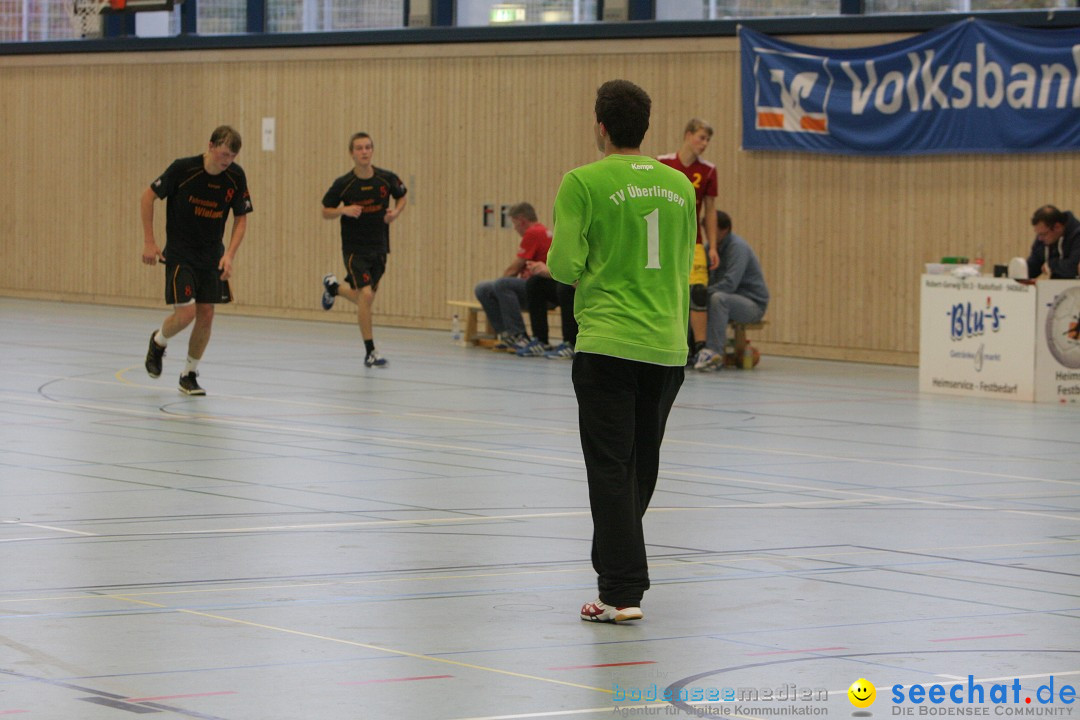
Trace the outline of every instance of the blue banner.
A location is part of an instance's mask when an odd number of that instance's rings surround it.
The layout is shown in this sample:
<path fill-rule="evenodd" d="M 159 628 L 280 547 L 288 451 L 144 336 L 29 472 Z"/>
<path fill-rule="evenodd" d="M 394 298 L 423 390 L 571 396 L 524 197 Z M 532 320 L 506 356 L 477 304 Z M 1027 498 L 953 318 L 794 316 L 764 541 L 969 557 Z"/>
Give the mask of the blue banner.
<path fill-rule="evenodd" d="M 744 150 L 792 150 L 823 153 L 900 155 L 942 153 L 1063 151 L 1080 149 L 1080 29 L 1034 30 L 969 19 L 900 42 L 858 49 L 818 48 L 783 42 L 748 29 L 740 29 Z"/>

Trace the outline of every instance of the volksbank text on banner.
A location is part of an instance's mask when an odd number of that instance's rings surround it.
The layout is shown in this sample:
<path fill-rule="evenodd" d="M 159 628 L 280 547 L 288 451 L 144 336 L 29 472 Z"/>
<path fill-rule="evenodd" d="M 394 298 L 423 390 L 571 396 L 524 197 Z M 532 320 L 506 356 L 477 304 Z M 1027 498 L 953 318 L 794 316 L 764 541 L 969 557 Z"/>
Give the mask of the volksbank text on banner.
<path fill-rule="evenodd" d="M 740 29 L 744 150 L 791 150 L 843 154 L 909 154 L 1080 150 L 1080 29 L 1050 30 L 1023 29 L 974 19 L 961 21 L 913 38 L 885 45 L 854 49 L 815 48 L 780 41 L 745 28 Z"/>

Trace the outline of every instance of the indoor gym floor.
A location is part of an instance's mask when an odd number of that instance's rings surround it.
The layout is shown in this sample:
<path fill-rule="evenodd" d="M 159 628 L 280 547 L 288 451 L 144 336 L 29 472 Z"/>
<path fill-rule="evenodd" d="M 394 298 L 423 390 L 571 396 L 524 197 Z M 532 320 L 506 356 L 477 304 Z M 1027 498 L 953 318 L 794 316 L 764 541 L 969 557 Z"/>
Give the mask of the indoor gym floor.
<path fill-rule="evenodd" d="M 597 595 L 588 556 L 591 527 L 568 362 L 453 347 L 447 332 L 376 328 L 388 369 L 365 370 L 355 326 L 219 315 L 200 379 L 209 396 L 190 399 L 175 390 L 187 333 L 172 342 L 161 379 L 150 380 L 141 366 L 148 336 L 167 312 L 0 298 L 0 716 L 66 720 L 121 719 L 139 715 L 229 720 L 475 719 L 687 715 L 771 718 L 783 712 L 851 717 L 847 686 L 864 677 L 878 687 L 878 701 L 864 713 L 890 717 L 892 685 L 1021 680 L 1020 709 L 1054 675 L 1055 689 L 1080 683 L 1080 408 L 920 395 L 916 369 L 765 357 L 758 370 L 689 374 L 670 419 L 657 492 L 645 521 L 653 586 L 645 597 L 643 621 L 618 626 L 580 622 L 577 608 Z M 670 704 L 624 699 L 729 688 L 818 692 L 814 700 Z M 1036 703 L 1029 708 L 1080 713 L 1080 707 Z"/>

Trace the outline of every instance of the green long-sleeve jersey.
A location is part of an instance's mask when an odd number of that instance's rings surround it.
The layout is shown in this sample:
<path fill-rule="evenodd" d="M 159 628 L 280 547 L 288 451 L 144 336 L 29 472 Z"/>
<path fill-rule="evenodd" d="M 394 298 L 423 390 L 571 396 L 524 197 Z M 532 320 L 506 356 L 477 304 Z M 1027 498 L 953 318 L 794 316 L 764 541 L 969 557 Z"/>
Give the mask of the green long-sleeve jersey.
<path fill-rule="evenodd" d="M 685 175 L 647 156 L 614 154 L 565 174 L 555 201 L 553 239 L 546 262 L 554 278 L 566 284 L 578 283 L 574 311 L 579 327 L 576 350 L 667 366 L 680 366 L 686 364 L 689 303 L 689 275 L 693 257 L 697 226 L 694 188 Z"/>

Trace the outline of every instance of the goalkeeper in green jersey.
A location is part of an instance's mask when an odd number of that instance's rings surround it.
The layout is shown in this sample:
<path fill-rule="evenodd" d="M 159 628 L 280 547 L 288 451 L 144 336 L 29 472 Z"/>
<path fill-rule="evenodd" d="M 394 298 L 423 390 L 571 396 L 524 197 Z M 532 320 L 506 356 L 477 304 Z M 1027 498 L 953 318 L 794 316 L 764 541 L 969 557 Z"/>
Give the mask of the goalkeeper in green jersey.
<path fill-rule="evenodd" d="M 599 598 L 581 607 L 582 620 L 613 622 L 642 619 L 641 600 L 649 582 L 642 521 L 657 481 L 660 448 L 667 418 L 683 380 L 689 305 L 689 278 L 697 230 L 695 190 L 685 175 L 639 152 L 649 124 L 651 101 L 643 89 L 626 80 L 613 80 L 599 87 L 595 104 L 595 136 L 603 159 L 567 172 L 559 188 L 554 208 L 554 235 L 547 262 L 552 276 L 561 283 L 578 284 L 574 308 L 579 327 L 572 376 L 579 407 L 579 429 L 587 473 L 593 525 L 592 562 L 598 576 Z"/>

